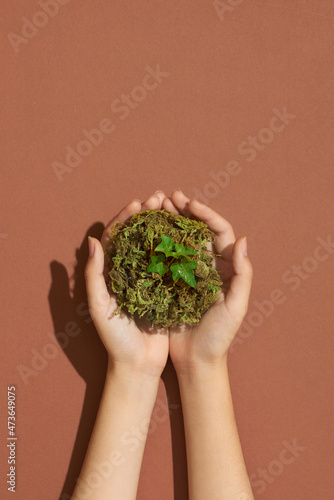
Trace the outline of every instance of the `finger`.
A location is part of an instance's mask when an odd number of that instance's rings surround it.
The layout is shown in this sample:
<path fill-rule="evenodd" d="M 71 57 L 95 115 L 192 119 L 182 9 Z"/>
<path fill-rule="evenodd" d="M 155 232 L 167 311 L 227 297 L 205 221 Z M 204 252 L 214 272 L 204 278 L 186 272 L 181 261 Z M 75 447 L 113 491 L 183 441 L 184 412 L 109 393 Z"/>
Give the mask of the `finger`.
<path fill-rule="evenodd" d="M 106 284 L 103 272 L 104 270 L 104 252 L 100 242 L 95 238 L 88 237 L 89 243 L 89 255 L 85 270 L 85 276 L 89 310 L 95 325 L 104 319 L 110 310 L 111 304 L 114 309 L 117 305 L 115 297 L 110 297 Z"/>
<path fill-rule="evenodd" d="M 146 210 L 150 210 L 161 209 L 161 205 L 164 198 L 165 198 L 165 194 L 161 191 L 158 191 L 149 197 L 146 201 L 142 203 L 141 210 L 142 211 Z"/>
<path fill-rule="evenodd" d="M 232 254 L 232 246 L 235 242 L 235 235 L 232 227 L 230 223 L 211 208 L 193 199 L 188 203 L 189 210 L 192 215 L 206 223 L 210 230 L 215 233 L 215 238 L 214 242 L 216 251 L 225 258 L 230 259 Z"/>
<path fill-rule="evenodd" d="M 160 200 L 160 204 L 159 209 L 163 208 L 162 207 L 162 205 L 163 201 L 166 197 L 165 193 L 161 190 L 159 190 L 154 193 L 154 194 L 158 196 Z"/>
<path fill-rule="evenodd" d="M 225 305 L 229 312 L 231 317 L 240 325 L 247 311 L 252 281 L 253 269 L 248 256 L 244 254 L 247 253 L 247 242 L 246 238 L 239 238 L 236 242 L 233 248 L 232 261 L 233 259 L 234 274 L 231 279 L 229 289 L 227 292 L 225 300 Z"/>
<path fill-rule="evenodd" d="M 190 200 L 180 189 L 175 189 L 171 194 L 170 198 L 172 202 L 175 207 L 180 213 L 186 217 L 190 217 L 190 212 L 188 206 L 188 204 Z"/>
<path fill-rule="evenodd" d="M 177 209 L 179 209 L 184 216 L 193 216 L 202 221 L 205 222 L 210 230 L 215 233 L 215 246 L 216 252 L 222 255 L 226 259 L 230 260 L 232 255 L 232 246 L 235 242 L 235 237 L 233 229 L 230 223 L 225 219 L 209 207 L 201 203 L 197 200 L 187 198 L 181 190 L 175 190 L 171 196 L 172 200 Z"/>
<path fill-rule="evenodd" d="M 109 234 L 112 227 L 117 223 L 123 223 L 125 222 L 141 209 L 141 200 L 137 199 L 134 199 L 119 212 L 109 223 L 106 227 L 103 233 L 101 238 L 101 242 L 103 249 L 105 249 L 109 240 Z"/>
<path fill-rule="evenodd" d="M 166 197 L 163 201 L 162 206 L 162 208 L 166 210 L 176 214 L 180 214 L 179 210 L 177 209 L 173 203 L 170 198 Z"/>

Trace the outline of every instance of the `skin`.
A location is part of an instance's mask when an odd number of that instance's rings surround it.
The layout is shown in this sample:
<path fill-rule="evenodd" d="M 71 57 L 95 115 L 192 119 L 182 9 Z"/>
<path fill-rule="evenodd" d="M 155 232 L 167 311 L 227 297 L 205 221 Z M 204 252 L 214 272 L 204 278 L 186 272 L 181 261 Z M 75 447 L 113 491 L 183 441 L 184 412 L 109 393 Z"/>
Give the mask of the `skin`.
<path fill-rule="evenodd" d="M 151 415 L 156 397 L 160 378 L 169 354 L 176 370 L 179 382 L 185 425 L 190 500 L 253 500 L 235 421 L 227 368 L 227 352 L 247 310 L 252 277 L 252 266 L 245 252 L 245 238 L 236 239 L 229 223 L 210 208 L 186 197 L 180 190 L 174 190 L 169 198 L 160 190 L 143 202 L 134 199 L 107 225 L 100 242 L 94 238 L 89 238 L 90 255 L 85 270 L 86 283 L 90 314 L 108 353 L 108 366 L 105 384 L 99 410 L 81 473 L 72 498 L 78 500 L 109 498 L 136 499 L 141 463 Z M 138 211 L 160 208 L 203 220 L 216 235 L 214 251 L 222 256 L 219 263 L 224 286 L 217 301 L 204 315 L 196 326 L 162 329 L 153 328 L 148 324 L 140 328 L 126 315 L 113 316 L 118 304 L 115 297 L 109 295 L 105 280 L 104 253 L 110 228 L 118 222 L 124 222 Z"/>
<path fill-rule="evenodd" d="M 227 357 L 228 349 L 247 311 L 253 271 L 247 252 L 247 243 L 245 238 L 236 239 L 232 227 L 225 219 L 208 207 L 195 200 L 191 200 L 178 190 L 173 192 L 170 199 L 165 199 L 162 205 L 165 209 L 203 220 L 216 235 L 213 251 L 221 255 L 221 275 L 224 285 L 218 299 L 202 317 L 196 326 L 184 326 L 169 330 L 169 352 L 177 374 L 180 390 L 185 428 L 190 500 L 252 500 L 253 496 L 245 465 L 235 419 L 227 366 Z"/>

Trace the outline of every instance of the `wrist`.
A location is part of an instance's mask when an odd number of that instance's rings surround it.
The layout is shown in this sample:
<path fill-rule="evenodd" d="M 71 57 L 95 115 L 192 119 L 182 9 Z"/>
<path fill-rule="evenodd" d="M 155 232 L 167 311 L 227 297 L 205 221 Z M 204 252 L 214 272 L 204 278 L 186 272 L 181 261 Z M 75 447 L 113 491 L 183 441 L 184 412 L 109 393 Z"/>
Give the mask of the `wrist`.
<path fill-rule="evenodd" d="M 224 380 L 228 380 L 228 373 L 227 358 L 226 356 L 221 359 L 213 362 L 204 362 L 188 363 L 177 368 L 175 368 L 178 380 L 180 386 L 185 385 L 189 385 L 195 388 L 206 387 L 214 385 Z"/>
<path fill-rule="evenodd" d="M 205 418 L 210 418 L 208 415 L 218 406 L 224 409 L 226 418 L 234 419 L 234 414 L 228 370 L 227 361 L 225 357 L 220 363 L 201 364 L 196 365 L 186 372 L 177 373 L 181 399 L 185 415 L 190 408 L 197 413 L 206 416 Z"/>
<path fill-rule="evenodd" d="M 141 390 L 151 392 L 157 391 L 160 379 L 160 374 L 148 374 L 133 366 L 129 366 L 122 363 L 115 362 L 109 358 L 108 362 L 106 378 L 107 381 L 114 381 L 112 382 L 124 391 L 128 391 L 132 392 L 136 390 L 139 395 Z"/>

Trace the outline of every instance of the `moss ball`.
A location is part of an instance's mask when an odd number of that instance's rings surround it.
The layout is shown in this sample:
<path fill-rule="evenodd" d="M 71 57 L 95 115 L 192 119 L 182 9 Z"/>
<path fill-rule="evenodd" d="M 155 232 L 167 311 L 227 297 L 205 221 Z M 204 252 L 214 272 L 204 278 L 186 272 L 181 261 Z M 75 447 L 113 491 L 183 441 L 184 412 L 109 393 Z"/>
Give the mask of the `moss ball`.
<path fill-rule="evenodd" d="M 192 219 L 163 210 L 148 210 L 136 213 L 126 223 L 118 223 L 110 230 L 109 239 L 105 252 L 108 266 L 108 288 L 110 293 L 116 294 L 118 306 L 115 315 L 119 314 L 123 308 L 131 315 L 138 314 L 139 318 L 144 317 L 154 326 L 159 328 L 166 327 L 176 327 L 182 324 L 194 324 L 198 323 L 205 311 L 217 300 L 222 284 L 218 273 L 212 266 L 214 255 L 207 247 L 208 242 L 214 242 L 214 234 L 204 222 Z M 146 272 L 150 264 L 152 255 L 159 255 L 154 249 L 162 242 L 162 235 L 167 236 L 173 240 L 175 244 L 180 244 L 194 250 L 197 254 L 191 255 L 191 259 L 198 264 L 194 271 L 196 283 L 193 288 L 181 278 L 174 282 L 171 270 L 161 276 L 158 272 Z M 168 257 L 165 262 L 168 266 L 175 259 Z"/>

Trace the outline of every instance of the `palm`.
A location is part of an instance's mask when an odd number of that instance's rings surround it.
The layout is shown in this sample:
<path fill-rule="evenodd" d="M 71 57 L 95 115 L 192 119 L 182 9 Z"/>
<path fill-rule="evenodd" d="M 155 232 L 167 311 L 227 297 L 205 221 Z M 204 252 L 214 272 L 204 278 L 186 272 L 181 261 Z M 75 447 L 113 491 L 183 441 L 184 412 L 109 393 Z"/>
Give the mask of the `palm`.
<path fill-rule="evenodd" d="M 199 322 L 195 325 L 185 326 L 170 329 L 170 355 L 174 365 L 181 366 L 187 364 L 195 363 L 199 360 L 209 361 L 218 355 L 223 355 L 227 350 L 232 340 L 230 333 L 231 320 L 229 312 L 226 307 L 225 301 L 227 289 L 223 289 L 219 294 L 217 300 L 204 314 Z"/>
<path fill-rule="evenodd" d="M 168 337 L 166 329 L 157 330 L 140 320 L 136 322 L 134 319 L 122 312 L 116 316 L 113 314 L 117 306 L 115 297 L 111 296 L 107 315 L 103 324 L 102 328 L 98 328 L 100 336 L 111 358 L 117 357 L 117 362 L 123 365 L 134 366 L 138 369 L 146 371 L 153 375 L 160 374 L 166 363 L 168 352 Z M 141 323 L 140 327 L 137 323 Z"/>

